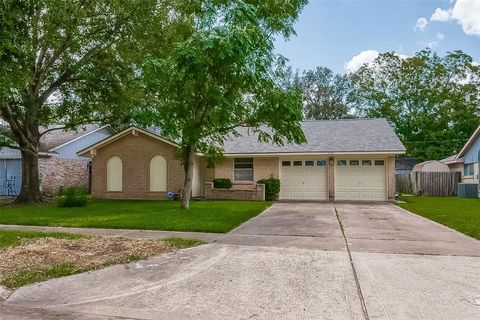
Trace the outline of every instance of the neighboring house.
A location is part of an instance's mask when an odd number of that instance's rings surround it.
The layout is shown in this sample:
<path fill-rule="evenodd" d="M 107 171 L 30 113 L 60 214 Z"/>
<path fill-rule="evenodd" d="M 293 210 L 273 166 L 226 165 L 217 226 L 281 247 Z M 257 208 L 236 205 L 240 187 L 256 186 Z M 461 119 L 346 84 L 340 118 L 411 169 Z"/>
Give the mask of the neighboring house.
<path fill-rule="evenodd" d="M 441 160 L 439 161 L 447 165 L 448 165 L 449 168 L 451 172 L 461 172 L 463 176 L 464 162 L 464 161 L 463 157 L 457 159 L 456 155 L 454 155 Z"/>
<path fill-rule="evenodd" d="M 399 157 L 401 158 L 396 158 L 395 167 L 395 174 L 410 173 L 413 169 L 416 163 L 416 159 L 414 158 L 407 158 Z"/>
<path fill-rule="evenodd" d="M 413 172 L 451 172 L 451 171 L 448 165 L 436 160 L 430 160 L 415 165 L 412 171 Z"/>
<path fill-rule="evenodd" d="M 467 183 L 479 183 L 479 175 L 480 167 L 479 169 L 480 155 L 480 125 L 475 131 L 461 150 L 454 158 L 460 161 L 463 160 L 463 169 L 462 182 Z"/>
<path fill-rule="evenodd" d="M 100 127 L 96 125 L 87 125 L 75 131 L 56 130 L 47 132 L 40 140 L 39 159 L 39 170 L 42 191 L 46 194 L 58 194 L 61 187 L 78 186 L 89 188 L 90 180 L 90 158 L 83 157 L 79 157 L 76 153 L 80 150 L 111 135 L 114 131 L 108 126 Z M 16 195 L 20 192 L 22 171 L 21 166 L 21 155 L 18 149 L 0 148 L 0 195 Z"/>
<path fill-rule="evenodd" d="M 232 190 L 224 191 L 223 198 L 243 198 L 260 199 L 256 197 L 247 197 L 249 193 L 259 189 L 255 182 L 263 178 L 275 177 L 281 180 L 280 199 L 307 200 L 358 200 L 383 201 L 394 199 L 395 191 L 395 156 L 404 153 L 405 149 L 391 127 L 385 119 L 306 121 L 301 124 L 308 143 L 297 145 L 287 144 L 283 146 L 258 142 L 258 136 L 243 128 L 237 130 L 240 135 L 226 140 L 224 144 L 224 160 L 210 167 L 201 154 L 196 155 L 195 163 L 192 195 L 212 198 L 211 181 L 215 178 L 230 178 L 233 183 Z M 94 197 L 125 199 L 158 199 L 165 198 L 168 191 L 179 192 L 183 186 L 184 178 L 183 166 L 177 156 L 178 145 L 151 131 L 135 127 L 130 127 L 79 152 L 79 156 L 92 157 L 92 193 Z"/>

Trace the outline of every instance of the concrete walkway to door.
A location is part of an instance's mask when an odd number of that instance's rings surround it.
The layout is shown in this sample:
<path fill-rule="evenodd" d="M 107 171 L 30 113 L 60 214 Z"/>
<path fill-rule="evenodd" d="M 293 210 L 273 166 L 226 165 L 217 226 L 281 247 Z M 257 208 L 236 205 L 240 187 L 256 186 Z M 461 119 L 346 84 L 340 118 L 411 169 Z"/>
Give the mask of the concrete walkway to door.
<path fill-rule="evenodd" d="M 277 203 L 263 213 L 213 243 L 156 257 L 143 262 L 116 266 L 101 270 L 48 281 L 18 289 L 0 308 L 1 320 L 22 319 L 76 319 L 80 320 L 121 319 L 303 319 L 423 319 L 480 319 L 480 242 L 387 203 Z"/>

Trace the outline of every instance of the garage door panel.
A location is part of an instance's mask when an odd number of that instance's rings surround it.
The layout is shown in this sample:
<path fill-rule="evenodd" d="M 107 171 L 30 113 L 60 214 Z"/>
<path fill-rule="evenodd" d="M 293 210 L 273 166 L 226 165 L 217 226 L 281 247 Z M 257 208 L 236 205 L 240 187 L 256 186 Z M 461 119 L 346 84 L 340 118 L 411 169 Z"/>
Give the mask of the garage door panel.
<path fill-rule="evenodd" d="M 291 166 L 281 166 L 281 186 L 280 199 L 291 199 L 300 200 L 304 199 L 313 200 L 327 200 L 327 181 L 326 166 L 318 166 L 316 161 L 309 160 L 309 164 L 314 163 L 314 165 L 305 166 L 306 160 L 299 159 L 295 159 L 295 161 L 301 161 L 302 166 L 293 166 L 293 160 L 284 160 L 289 161 Z"/>
<path fill-rule="evenodd" d="M 384 201 L 386 197 L 386 182 L 385 165 L 363 165 L 362 161 L 356 162 L 360 165 L 350 165 L 349 161 L 347 161 L 347 165 L 336 166 L 335 175 L 335 198 L 338 200 L 361 200 Z M 376 163 L 372 159 L 371 164 Z"/>

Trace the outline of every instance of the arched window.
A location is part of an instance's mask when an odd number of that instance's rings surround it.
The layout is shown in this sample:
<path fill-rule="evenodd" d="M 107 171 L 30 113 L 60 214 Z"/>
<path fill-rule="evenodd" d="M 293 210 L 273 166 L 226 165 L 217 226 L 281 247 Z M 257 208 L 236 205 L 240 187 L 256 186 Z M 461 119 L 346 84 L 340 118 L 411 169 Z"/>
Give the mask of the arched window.
<path fill-rule="evenodd" d="M 123 185 L 122 177 L 122 173 L 123 169 L 122 160 L 117 156 L 112 156 L 107 162 L 107 191 L 122 191 L 122 183 Z"/>
<path fill-rule="evenodd" d="M 156 192 L 163 191 L 167 191 L 167 168 L 166 161 L 164 157 L 160 155 L 156 155 L 151 159 L 150 166 L 150 191 Z"/>

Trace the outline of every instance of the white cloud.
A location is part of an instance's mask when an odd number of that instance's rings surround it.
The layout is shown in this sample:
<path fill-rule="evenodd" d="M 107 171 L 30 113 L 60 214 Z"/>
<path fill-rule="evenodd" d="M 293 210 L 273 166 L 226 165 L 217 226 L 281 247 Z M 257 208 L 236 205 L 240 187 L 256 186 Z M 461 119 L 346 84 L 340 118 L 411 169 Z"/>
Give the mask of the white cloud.
<path fill-rule="evenodd" d="M 463 31 L 468 35 L 480 35 L 480 0 L 457 0 L 452 8 L 445 10 L 437 8 L 430 18 L 431 21 L 447 22 L 453 20 L 455 20 L 458 24 L 462 26 Z"/>
<path fill-rule="evenodd" d="M 480 0 L 457 0 L 454 7 L 452 11 L 452 17 L 461 25 L 464 32 L 468 35 L 480 35 Z"/>
<path fill-rule="evenodd" d="M 376 50 L 365 50 L 354 56 L 353 55 L 352 59 L 344 64 L 344 67 L 347 72 L 350 73 L 356 72 L 359 68 L 365 64 L 369 65 L 378 57 L 380 53 Z M 409 56 L 401 54 L 395 54 L 402 59 L 405 59 L 409 57 Z"/>
<path fill-rule="evenodd" d="M 426 43 L 426 46 L 430 48 L 433 48 L 437 46 L 445 37 L 443 33 L 439 32 L 437 33 L 436 34 L 436 40 L 432 40 L 432 41 Z"/>
<path fill-rule="evenodd" d="M 432 21 L 446 22 L 451 20 L 452 18 L 452 9 L 444 10 L 438 7 L 432 15 L 430 19 Z"/>
<path fill-rule="evenodd" d="M 349 61 L 344 65 L 346 71 L 352 73 L 358 70 L 362 65 L 371 63 L 379 56 L 379 52 L 375 50 L 365 50 L 355 56 Z"/>
<path fill-rule="evenodd" d="M 417 30 L 423 31 L 426 26 L 427 26 L 428 22 L 428 20 L 424 17 L 419 17 L 414 28 L 415 32 Z"/>

